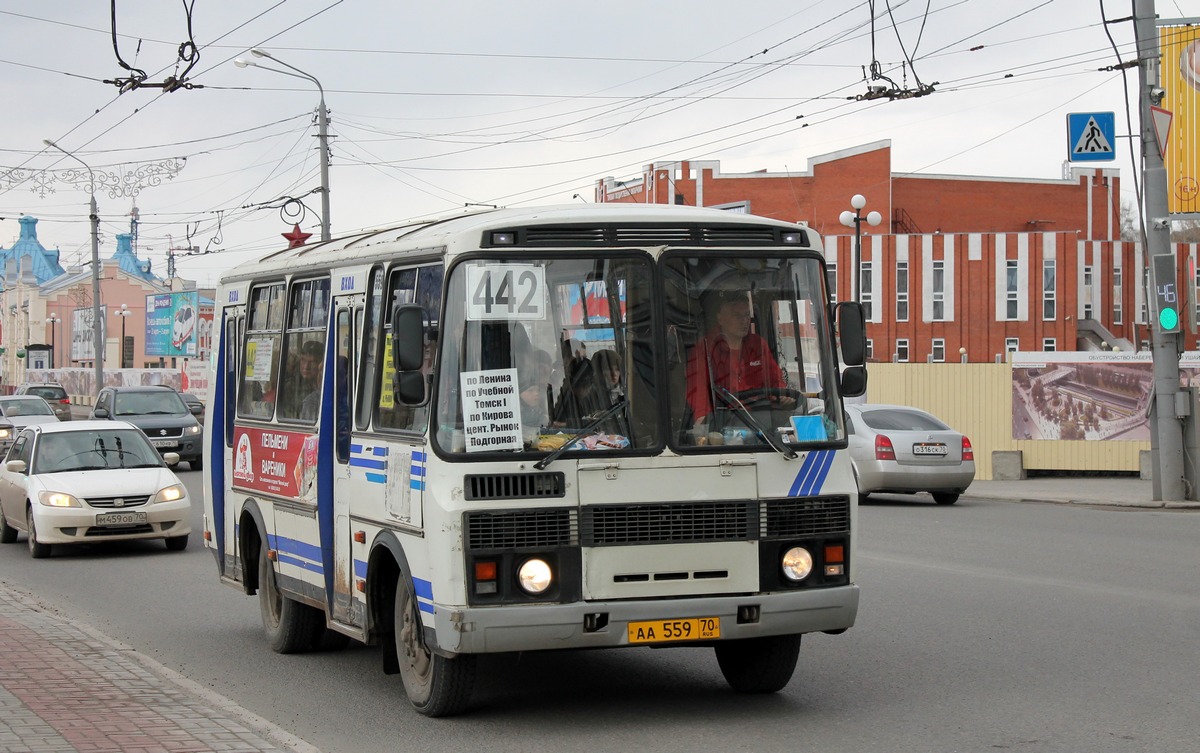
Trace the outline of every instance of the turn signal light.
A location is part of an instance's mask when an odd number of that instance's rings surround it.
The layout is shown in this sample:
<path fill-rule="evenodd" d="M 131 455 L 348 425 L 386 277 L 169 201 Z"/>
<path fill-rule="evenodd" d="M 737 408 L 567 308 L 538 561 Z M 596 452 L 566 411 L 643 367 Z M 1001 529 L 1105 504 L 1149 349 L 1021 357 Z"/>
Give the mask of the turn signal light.
<path fill-rule="evenodd" d="M 478 594 L 494 594 L 498 592 L 497 574 L 498 570 L 496 561 L 478 561 L 474 563 L 475 586 L 475 592 Z"/>
<path fill-rule="evenodd" d="M 974 461 L 973 448 L 969 439 L 965 435 L 962 439 L 962 461 Z"/>
<path fill-rule="evenodd" d="M 875 460 L 896 460 L 894 447 L 890 439 L 884 435 L 876 435 L 875 442 Z"/>

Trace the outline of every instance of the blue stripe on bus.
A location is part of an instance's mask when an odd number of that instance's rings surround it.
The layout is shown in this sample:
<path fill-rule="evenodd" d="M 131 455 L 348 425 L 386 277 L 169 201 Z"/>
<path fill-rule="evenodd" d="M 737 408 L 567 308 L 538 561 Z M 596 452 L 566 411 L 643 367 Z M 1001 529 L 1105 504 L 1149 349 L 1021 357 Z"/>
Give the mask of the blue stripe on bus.
<path fill-rule="evenodd" d="M 374 473 L 369 472 L 365 474 L 366 480 L 373 483 L 384 484 L 386 483 L 386 474 Z"/>
<path fill-rule="evenodd" d="M 350 446 L 351 453 L 361 453 L 363 450 L 363 445 L 361 444 L 352 443 Z"/>
<path fill-rule="evenodd" d="M 427 458 L 427 453 L 420 451 L 413 450 L 412 454 L 413 462 L 415 463 L 419 462 L 423 463 Z"/>
<path fill-rule="evenodd" d="M 359 467 L 370 468 L 380 470 L 386 470 L 387 466 L 387 461 L 381 460 L 375 460 L 352 456 L 349 461 L 349 465 L 353 467 Z"/>
<path fill-rule="evenodd" d="M 414 477 L 410 479 L 410 489 L 415 490 L 423 491 L 425 488 L 425 482 L 422 480 Z"/>
<path fill-rule="evenodd" d="M 367 575 L 367 561 L 354 559 L 353 564 L 354 576 L 365 579 Z"/>
<path fill-rule="evenodd" d="M 817 493 L 823 485 L 825 477 L 832 461 L 833 451 L 829 450 L 809 452 L 798 472 L 788 493 L 789 496 L 806 496 Z"/>
<path fill-rule="evenodd" d="M 418 601 L 418 605 L 420 610 L 427 613 L 431 614 L 431 615 L 435 613 L 434 606 L 430 603 L 422 601 Z"/>
<path fill-rule="evenodd" d="M 304 558 L 314 562 L 321 562 L 321 547 L 294 539 L 268 534 L 268 544 L 271 549 Z"/>
<path fill-rule="evenodd" d="M 425 470 L 424 466 L 418 465 L 414 463 L 411 468 L 411 476 L 418 477 L 425 477 Z"/>
<path fill-rule="evenodd" d="M 413 582 L 415 595 L 419 598 L 430 600 L 433 600 L 432 582 L 414 577 Z"/>
<path fill-rule="evenodd" d="M 381 456 L 385 457 L 388 455 L 389 451 L 386 446 L 379 446 L 371 448 L 372 453 L 377 456 Z"/>
<path fill-rule="evenodd" d="M 284 554 L 277 554 L 277 562 L 282 565 L 285 564 L 296 566 L 311 572 L 321 574 L 324 570 L 320 564 Z"/>

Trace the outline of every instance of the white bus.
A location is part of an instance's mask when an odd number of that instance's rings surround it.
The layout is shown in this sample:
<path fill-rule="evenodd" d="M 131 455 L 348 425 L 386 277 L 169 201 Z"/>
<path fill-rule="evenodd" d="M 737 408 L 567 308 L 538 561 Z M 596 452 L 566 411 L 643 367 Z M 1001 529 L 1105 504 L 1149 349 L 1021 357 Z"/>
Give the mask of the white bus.
<path fill-rule="evenodd" d="M 412 706 L 430 717 L 460 712 L 469 704 L 477 654 L 571 648 L 711 645 L 724 677 L 738 692 L 775 692 L 790 681 L 804 632 L 840 633 L 854 624 L 860 594 L 854 578 L 856 488 L 848 455 L 841 396 L 864 392 L 864 324 L 858 303 L 830 304 L 818 234 L 802 225 L 682 206 L 577 205 L 539 209 L 490 211 L 362 234 L 275 253 L 225 273 L 216 296 L 217 334 L 207 418 L 204 537 L 225 583 L 259 597 L 267 642 L 280 653 L 300 652 L 348 638 L 382 646 L 382 670 L 400 675 Z"/>

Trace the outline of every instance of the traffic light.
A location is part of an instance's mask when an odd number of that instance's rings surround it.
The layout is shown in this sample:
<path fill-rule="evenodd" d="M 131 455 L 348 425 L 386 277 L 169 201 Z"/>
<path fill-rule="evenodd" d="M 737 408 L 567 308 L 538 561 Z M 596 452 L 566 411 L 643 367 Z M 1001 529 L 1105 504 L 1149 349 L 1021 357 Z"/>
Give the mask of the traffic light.
<path fill-rule="evenodd" d="M 1153 255 L 1153 283 L 1159 331 L 1165 333 L 1178 333 L 1180 329 L 1180 300 L 1174 255 L 1170 254 Z"/>

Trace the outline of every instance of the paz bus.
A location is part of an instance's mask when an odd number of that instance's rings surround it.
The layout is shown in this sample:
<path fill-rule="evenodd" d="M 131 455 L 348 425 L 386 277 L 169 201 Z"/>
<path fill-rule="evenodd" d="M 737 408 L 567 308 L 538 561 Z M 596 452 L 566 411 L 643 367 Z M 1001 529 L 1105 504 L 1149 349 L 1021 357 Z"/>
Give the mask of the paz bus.
<path fill-rule="evenodd" d="M 857 492 L 847 448 L 841 397 L 865 391 L 864 322 L 858 303 L 832 303 L 818 234 L 803 225 L 719 211 L 666 205 L 576 205 L 535 209 L 502 209 L 421 222 L 283 250 L 227 271 L 219 282 L 205 452 L 204 537 L 223 582 L 259 599 L 266 640 L 275 652 L 296 653 L 352 639 L 381 647 L 383 672 L 397 674 L 414 709 L 430 717 L 454 714 L 470 706 L 477 654 L 572 648 L 711 646 L 724 678 L 736 692 L 773 693 L 790 682 L 803 633 L 841 633 L 855 623 L 860 592 L 854 578 Z"/>

